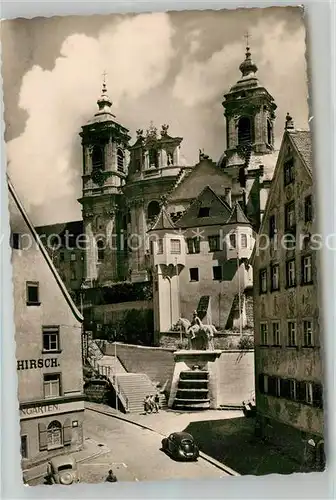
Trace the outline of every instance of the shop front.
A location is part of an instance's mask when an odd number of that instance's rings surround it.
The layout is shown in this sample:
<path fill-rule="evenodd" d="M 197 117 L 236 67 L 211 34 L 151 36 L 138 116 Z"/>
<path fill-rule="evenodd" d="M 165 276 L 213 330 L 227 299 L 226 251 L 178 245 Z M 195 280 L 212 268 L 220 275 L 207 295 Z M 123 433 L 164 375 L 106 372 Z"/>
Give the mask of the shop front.
<path fill-rule="evenodd" d="M 83 441 L 84 400 L 82 395 L 76 397 L 59 399 L 52 401 L 47 401 L 24 403 L 20 404 L 21 449 L 23 469 L 27 468 L 32 465 L 45 461 L 53 456 L 65 453 L 70 453 L 81 449 Z"/>

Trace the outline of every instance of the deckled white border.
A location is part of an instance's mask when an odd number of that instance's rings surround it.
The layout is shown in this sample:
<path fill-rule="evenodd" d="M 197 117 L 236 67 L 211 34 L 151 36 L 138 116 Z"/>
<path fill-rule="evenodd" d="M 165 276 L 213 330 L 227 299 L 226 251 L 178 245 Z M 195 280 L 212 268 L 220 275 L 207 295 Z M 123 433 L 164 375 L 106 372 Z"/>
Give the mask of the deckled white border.
<path fill-rule="evenodd" d="M 4 123 L 1 119 L 1 206 L 0 235 L 4 237 L 0 246 L 1 258 L 0 328 L 1 334 L 1 498 L 19 499 L 24 498 L 126 498 L 180 498 L 273 499 L 296 498 L 325 499 L 334 497 L 336 472 L 335 461 L 336 434 L 335 429 L 335 337 L 336 333 L 335 314 L 335 252 L 323 248 L 321 253 L 325 343 L 325 370 L 327 381 L 327 440 L 328 470 L 322 474 L 296 474 L 288 476 L 239 477 L 223 479 L 216 481 L 197 480 L 193 481 L 171 481 L 156 483 L 138 482 L 134 484 L 117 484 L 113 486 L 113 495 L 109 485 L 81 485 L 69 488 L 23 487 L 21 483 L 19 429 L 16 392 L 16 377 L 12 314 L 13 308 L 9 242 L 8 201 L 5 174 L 6 161 L 3 144 Z M 306 8 L 309 38 L 308 43 L 311 71 L 311 93 L 313 104 L 310 114 L 314 117 L 311 123 L 315 152 L 316 178 L 321 232 L 325 235 L 335 233 L 335 146 L 336 142 L 335 123 L 335 52 L 336 40 L 335 5 L 333 0 L 327 1 L 303 1 Z M 139 1 L 86 1 L 59 2 L 47 1 L 41 2 L 0 0 L 0 14 L 2 19 L 26 17 L 78 14 L 82 15 L 111 13 L 197 9 L 212 9 L 246 7 L 268 7 L 278 5 L 298 5 L 299 1 L 258 2 L 248 1 L 242 2 L 175 0 Z M 3 104 L 1 95 L 1 108 L 3 117 Z"/>

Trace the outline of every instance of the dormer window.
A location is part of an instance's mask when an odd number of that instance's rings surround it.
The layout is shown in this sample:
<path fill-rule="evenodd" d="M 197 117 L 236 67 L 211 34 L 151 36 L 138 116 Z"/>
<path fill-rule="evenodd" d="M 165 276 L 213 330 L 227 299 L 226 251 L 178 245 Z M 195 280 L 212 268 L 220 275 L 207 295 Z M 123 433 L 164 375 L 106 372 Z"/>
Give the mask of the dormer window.
<path fill-rule="evenodd" d="M 199 210 L 198 214 L 198 218 L 209 217 L 210 215 L 210 207 L 200 207 Z"/>

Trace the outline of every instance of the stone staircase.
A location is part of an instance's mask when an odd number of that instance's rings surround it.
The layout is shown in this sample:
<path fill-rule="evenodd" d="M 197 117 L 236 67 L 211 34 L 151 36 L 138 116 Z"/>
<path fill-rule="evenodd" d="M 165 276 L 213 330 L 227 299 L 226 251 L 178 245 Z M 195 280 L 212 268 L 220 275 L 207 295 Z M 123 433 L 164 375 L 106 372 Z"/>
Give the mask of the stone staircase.
<path fill-rule="evenodd" d="M 208 409 L 210 405 L 209 392 L 209 375 L 208 371 L 202 370 L 190 370 L 186 371 L 182 371 L 180 374 L 177 390 L 173 405 L 173 408 L 184 410 L 193 410 Z"/>
<path fill-rule="evenodd" d="M 143 401 L 147 395 L 151 395 L 155 396 L 157 390 L 155 386 L 146 374 L 136 373 L 120 373 L 116 375 L 115 380 L 111 380 L 113 385 L 118 391 L 119 400 L 123 407 L 126 413 L 142 413 L 144 409 Z M 160 393 L 160 406 L 165 408 L 166 404 L 165 396 Z"/>

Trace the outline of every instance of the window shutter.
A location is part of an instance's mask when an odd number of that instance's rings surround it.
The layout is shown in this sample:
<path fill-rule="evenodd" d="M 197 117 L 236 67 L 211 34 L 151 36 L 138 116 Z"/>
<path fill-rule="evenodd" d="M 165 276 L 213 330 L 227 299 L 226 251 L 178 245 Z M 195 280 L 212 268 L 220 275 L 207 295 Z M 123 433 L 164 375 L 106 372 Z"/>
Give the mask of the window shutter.
<path fill-rule="evenodd" d="M 47 442 L 47 430 L 45 424 L 41 423 L 38 424 L 39 440 L 39 450 L 42 451 L 47 450 L 48 447 Z"/>
<path fill-rule="evenodd" d="M 264 394 L 265 390 L 264 392 L 264 376 L 263 374 L 259 374 L 258 380 L 258 384 L 259 392 L 262 394 Z"/>
<path fill-rule="evenodd" d="M 71 419 L 66 419 L 63 426 L 63 443 L 64 445 L 68 445 L 71 444 L 72 438 L 72 424 L 70 420 Z"/>
<path fill-rule="evenodd" d="M 306 383 L 303 381 L 298 381 L 296 384 L 296 400 L 303 403 L 306 402 Z"/>
<path fill-rule="evenodd" d="M 323 398 L 322 385 L 318 384 L 313 384 L 313 406 L 317 407 L 318 408 L 323 408 Z"/>

